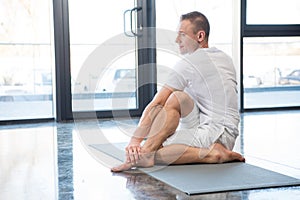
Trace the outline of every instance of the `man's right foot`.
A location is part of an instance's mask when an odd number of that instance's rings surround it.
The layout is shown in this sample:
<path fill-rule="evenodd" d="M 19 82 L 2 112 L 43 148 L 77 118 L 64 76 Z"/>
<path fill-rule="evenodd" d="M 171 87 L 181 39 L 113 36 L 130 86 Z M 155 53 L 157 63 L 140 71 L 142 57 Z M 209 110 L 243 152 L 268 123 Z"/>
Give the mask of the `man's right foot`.
<path fill-rule="evenodd" d="M 236 161 L 245 162 L 245 158 L 240 154 L 229 150 L 227 149 L 222 145 L 218 143 L 216 143 L 211 146 L 209 151 L 207 155 L 203 158 L 203 161 L 206 163 L 222 163 Z"/>

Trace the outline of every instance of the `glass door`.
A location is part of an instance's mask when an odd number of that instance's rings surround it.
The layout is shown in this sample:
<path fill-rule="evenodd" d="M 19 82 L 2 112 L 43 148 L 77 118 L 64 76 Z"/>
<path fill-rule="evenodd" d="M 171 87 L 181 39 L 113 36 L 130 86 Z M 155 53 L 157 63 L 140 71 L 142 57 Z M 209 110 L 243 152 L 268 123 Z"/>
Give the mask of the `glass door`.
<path fill-rule="evenodd" d="M 105 111 L 139 109 L 138 92 L 138 61 L 137 41 L 140 36 L 139 32 L 142 28 L 141 23 L 138 19 L 142 14 L 142 7 L 137 5 L 137 2 L 132 0 L 126 0 L 108 1 L 89 0 L 85 1 L 69 1 L 70 51 L 72 103 L 72 108 L 73 112 Z"/>

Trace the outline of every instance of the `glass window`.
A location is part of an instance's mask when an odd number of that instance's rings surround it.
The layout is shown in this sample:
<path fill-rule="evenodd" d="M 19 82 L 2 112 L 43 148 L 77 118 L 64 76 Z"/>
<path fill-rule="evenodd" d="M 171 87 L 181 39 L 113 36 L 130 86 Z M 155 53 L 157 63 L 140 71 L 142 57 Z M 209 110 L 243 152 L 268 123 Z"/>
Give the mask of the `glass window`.
<path fill-rule="evenodd" d="M 246 23 L 249 24 L 300 24 L 300 1 L 298 0 L 287 0 L 283 1 L 277 0 L 248 0 L 247 3 L 247 18 Z"/>
<path fill-rule="evenodd" d="M 253 38 L 244 38 L 243 76 L 244 92 L 244 108 L 266 108 L 275 107 L 298 106 L 300 105 L 300 37 L 257 37 Z"/>
<path fill-rule="evenodd" d="M 52 5 L 50 0 L 46 1 L 35 0 L 19 1 L 2 0 L 0 3 L 0 77 L 0 120 L 30 119 L 35 118 L 53 118 L 52 86 L 53 48 L 51 41 L 52 33 Z"/>
<path fill-rule="evenodd" d="M 71 63 L 72 97 L 72 107 L 73 111 L 97 111 L 108 110 L 131 109 L 137 108 L 137 74 L 136 51 L 136 37 L 129 37 L 124 34 L 124 30 L 129 33 L 130 23 L 130 13 L 128 9 L 132 9 L 135 3 L 131 0 L 106 1 L 105 3 L 97 0 L 88 0 L 83 3 L 82 1 L 69 1 L 70 41 Z M 135 18 L 138 11 L 135 10 L 132 17 Z M 117 54 L 115 51 L 121 51 Z M 89 65 L 92 60 L 93 64 Z"/>

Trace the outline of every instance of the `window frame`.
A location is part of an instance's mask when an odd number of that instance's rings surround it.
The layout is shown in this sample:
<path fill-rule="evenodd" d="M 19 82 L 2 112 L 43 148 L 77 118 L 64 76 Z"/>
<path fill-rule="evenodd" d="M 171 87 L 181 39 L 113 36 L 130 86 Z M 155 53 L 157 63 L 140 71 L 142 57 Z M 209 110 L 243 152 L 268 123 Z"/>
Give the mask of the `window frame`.
<path fill-rule="evenodd" d="M 240 99 L 240 112 L 251 111 L 256 111 L 279 110 L 283 110 L 300 109 L 300 105 L 298 106 L 282 107 L 260 108 L 244 108 L 244 95 L 243 76 L 244 72 L 243 67 L 243 53 L 244 45 L 243 47 L 245 37 L 287 37 L 300 36 L 300 24 L 283 24 L 285 25 L 279 24 L 254 24 L 248 25 L 246 17 L 247 17 L 247 0 L 241 0 L 241 13 L 240 46 L 240 78 L 241 82 L 240 87 L 241 94 Z"/>
<path fill-rule="evenodd" d="M 5 40 L 1 42 L 1 45 L 10 46 L 14 47 L 17 46 L 29 47 L 32 46 L 39 46 L 41 47 L 50 45 L 50 49 L 49 52 L 52 52 L 47 56 L 50 56 L 50 64 L 48 63 L 51 67 L 49 73 L 50 75 L 51 73 L 51 78 L 54 79 L 53 73 L 54 71 L 52 61 L 55 62 L 52 58 L 54 51 L 55 46 L 53 44 L 53 38 L 54 36 L 52 31 L 54 31 L 54 21 L 50 20 L 53 14 L 52 5 L 53 7 L 53 0 L 46 3 L 45 5 L 49 5 L 49 15 L 48 22 L 51 27 L 48 31 L 49 35 L 49 36 L 46 41 L 45 38 L 44 38 L 36 40 L 37 41 L 30 39 L 26 39 L 26 37 L 21 39 L 18 37 L 15 39 L 9 39 L 8 37 L 8 40 L 4 39 Z M 10 118 L 9 117 L 2 120 L 1 118 L 0 123 L 0 125 L 15 124 L 21 124 L 34 123 L 32 122 L 39 123 L 52 121 L 54 120 L 55 110 L 54 106 L 55 102 L 55 98 L 53 93 L 52 93 L 44 95 L 46 94 L 42 94 L 45 97 L 41 97 L 44 99 L 51 100 L 52 106 L 52 115 L 46 116 L 42 116 L 40 115 L 36 116 L 26 117 Z M 23 98 L 26 98 L 27 94 L 25 92 L 23 97 L 23 94 L 19 95 Z M 37 69 L 34 69 L 31 74 L 31 75 L 35 76 L 36 71 L 35 70 Z M 9 97 L 11 96 L 15 97 L 15 93 L 14 95 L 13 93 L 9 95 Z M 26 106 L 24 107 L 30 111 L 30 109 L 28 109 L 28 105 L 24 105 Z M 38 28 L 37 31 L 40 27 L 35 25 L 33 26 Z M 34 96 L 39 96 L 39 94 L 34 94 Z M 54 86 L 52 85 L 52 90 L 53 91 Z M 26 21 L 26 19 L 25 19 L 21 23 Z M 36 9 L 35 5 L 33 9 Z M 34 88 L 36 85 L 36 83 L 32 83 L 35 84 Z M 34 65 L 30 66 L 33 67 Z M 33 94 L 28 94 L 31 95 Z M 30 108 L 33 109 L 35 108 Z"/>
<path fill-rule="evenodd" d="M 70 58 L 70 46 L 69 23 L 68 0 L 53 0 L 54 30 L 55 45 L 56 87 L 56 121 L 60 122 L 74 119 L 73 115 L 76 115 L 76 118 L 93 118 L 95 117 L 100 118 L 125 117 L 129 115 L 132 117 L 140 116 L 145 107 L 151 100 L 156 92 L 156 63 L 155 34 L 151 33 L 152 37 L 137 37 L 138 59 L 138 83 L 143 86 L 138 89 L 138 109 L 122 110 L 89 111 L 77 112 L 72 112 L 72 105 L 71 83 Z M 137 7 L 143 7 L 143 11 L 140 20 L 143 20 L 143 27 L 155 27 L 155 0 L 147 1 L 137 0 Z M 140 68 L 139 66 L 147 64 L 147 68 Z M 143 85 L 141 81 L 152 84 Z M 151 32 L 156 30 L 151 28 Z M 146 46 L 150 48 L 141 48 Z"/>

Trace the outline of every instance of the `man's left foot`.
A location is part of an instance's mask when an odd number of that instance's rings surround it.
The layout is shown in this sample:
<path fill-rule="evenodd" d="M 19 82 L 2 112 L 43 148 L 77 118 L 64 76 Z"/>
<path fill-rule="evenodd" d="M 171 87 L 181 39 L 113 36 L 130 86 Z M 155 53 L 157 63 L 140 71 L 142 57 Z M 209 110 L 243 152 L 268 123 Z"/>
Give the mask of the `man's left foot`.
<path fill-rule="evenodd" d="M 114 172 L 120 172 L 124 171 L 129 170 L 134 167 L 142 167 L 146 168 L 149 167 L 153 167 L 154 165 L 154 158 L 155 154 L 153 153 L 143 153 L 140 160 L 139 160 L 137 164 L 129 163 L 124 163 L 118 166 L 111 168 L 111 171 Z"/>
<path fill-rule="evenodd" d="M 112 172 L 119 172 L 128 170 L 132 168 L 134 166 L 130 163 L 124 163 L 120 165 L 112 168 L 111 169 Z"/>

